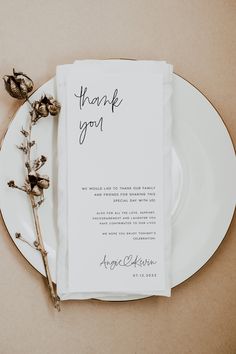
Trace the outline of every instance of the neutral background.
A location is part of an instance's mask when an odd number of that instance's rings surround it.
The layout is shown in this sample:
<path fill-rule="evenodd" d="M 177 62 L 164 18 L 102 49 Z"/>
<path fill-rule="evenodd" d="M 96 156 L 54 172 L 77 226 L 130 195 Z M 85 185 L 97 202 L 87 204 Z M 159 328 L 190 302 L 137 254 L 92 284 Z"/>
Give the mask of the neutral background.
<path fill-rule="evenodd" d="M 57 64 L 68 63 L 80 58 L 114 58 L 165 59 L 174 65 L 175 71 L 197 86 L 211 101 L 220 113 L 236 144 L 236 0 L 208 0 L 141 0 L 73 0 L 48 1 L 36 0 L 0 0 L 0 77 L 10 72 L 12 67 L 24 71 L 33 78 L 37 87 L 53 76 Z M 1 222 L 0 237 L 0 354 L 24 353 L 113 354 L 236 354 L 236 223 L 234 219 L 223 243 L 207 264 L 196 274 L 174 290 L 171 298 L 151 298 L 139 301 L 120 303 L 105 303 L 96 301 L 66 302 L 62 303 L 62 312 L 58 314 L 50 305 L 47 290 L 41 277 L 18 252 Z M 17 106 L 0 85 L 0 131 L 2 137 Z"/>

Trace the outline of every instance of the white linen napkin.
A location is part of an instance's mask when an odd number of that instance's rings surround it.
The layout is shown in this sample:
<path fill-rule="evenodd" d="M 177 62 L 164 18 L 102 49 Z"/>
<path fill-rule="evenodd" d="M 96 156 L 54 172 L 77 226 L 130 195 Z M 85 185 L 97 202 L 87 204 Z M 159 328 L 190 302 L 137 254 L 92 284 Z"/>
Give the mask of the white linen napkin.
<path fill-rule="evenodd" d="M 80 60 L 72 64 L 58 66 L 56 74 L 57 99 L 63 105 L 59 117 L 58 140 L 58 228 L 59 238 L 57 256 L 57 290 L 61 299 L 84 299 L 98 297 L 123 297 L 131 294 L 135 296 L 158 295 L 170 296 L 170 256 L 171 234 L 170 228 L 171 178 L 171 116 L 170 101 L 172 89 L 172 66 L 163 61 L 93 60 Z"/>

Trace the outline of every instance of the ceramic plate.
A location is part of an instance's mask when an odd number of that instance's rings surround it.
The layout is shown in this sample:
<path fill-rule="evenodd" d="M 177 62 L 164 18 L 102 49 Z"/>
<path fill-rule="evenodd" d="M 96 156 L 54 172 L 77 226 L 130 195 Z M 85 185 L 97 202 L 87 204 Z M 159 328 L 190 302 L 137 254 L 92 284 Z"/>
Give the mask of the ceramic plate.
<path fill-rule="evenodd" d="M 174 187 L 172 221 L 173 238 L 172 249 L 172 287 L 182 282 L 199 270 L 212 255 L 223 240 L 232 218 L 234 210 L 236 197 L 236 169 L 234 148 L 228 133 L 219 115 L 207 99 L 193 86 L 181 77 L 174 75 L 173 114 L 173 181 Z M 44 275 L 44 270 L 40 253 L 14 236 L 16 232 L 20 232 L 24 238 L 31 242 L 35 241 L 32 213 L 28 200 L 23 192 L 11 189 L 7 186 L 7 182 L 13 178 L 19 186 L 24 180 L 24 174 L 23 153 L 15 147 L 22 142 L 21 128 L 26 126 L 28 119 L 28 104 L 24 103 L 17 112 L 8 130 L 3 142 L 0 157 L 0 174 L 1 178 L 0 193 L 1 212 L 7 228 L 13 240 L 20 251 L 29 262 L 40 272 Z M 35 154 L 48 156 L 48 160 L 41 172 L 49 175 L 52 182 L 51 188 L 45 192 L 46 201 L 39 209 L 43 236 L 48 255 L 53 279 L 56 283 L 56 250 L 57 240 L 56 211 L 57 199 L 56 190 L 57 178 L 56 167 L 58 158 L 56 149 L 57 127 L 57 118 L 49 117 L 43 119 L 34 127 L 32 137 L 37 142 Z M 52 79 L 39 88 L 31 97 L 31 101 L 41 97 L 44 92 L 55 96 L 55 81 Z M 128 297 L 122 300 L 132 299 Z"/>

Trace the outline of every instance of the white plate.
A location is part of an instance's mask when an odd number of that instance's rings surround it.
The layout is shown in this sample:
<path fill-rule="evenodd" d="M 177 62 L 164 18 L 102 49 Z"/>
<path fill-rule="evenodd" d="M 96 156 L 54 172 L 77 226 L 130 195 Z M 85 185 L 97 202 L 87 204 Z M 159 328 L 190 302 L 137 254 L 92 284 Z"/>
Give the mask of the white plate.
<path fill-rule="evenodd" d="M 234 211 L 236 196 L 236 169 L 234 149 L 227 131 L 219 115 L 206 98 L 194 87 L 179 76 L 174 75 L 173 114 L 174 173 L 175 191 L 173 204 L 174 212 L 172 217 L 173 235 L 172 258 L 172 287 L 182 282 L 195 273 L 213 254 L 223 239 L 229 226 Z M 28 261 L 40 272 L 44 275 L 44 270 L 40 254 L 28 245 L 15 237 L 15 232 L 21 232 L 24 238 L 32 242 L 34 241 L 34 226 L 30 206 L 24 193 L 9 188 L 6 183 L 13 178 L 18 185 L 23 184 L 24 178 L 23 153 L 15 147 L 22 142 L 21 128 L 26 126 L 28 118 L 28 107 L 26 102 L 17 112 L 8 130 L 3 143 L 0 158 L 1 175 L 0 198 L 2 215 L 8 230 L 17 247 Z M 53 280 L 56 281 L 56 246 L 57 242 L 56 215 L 56 163 L 57 157 L 56 148 L 57 118 L 47 117 L 39 122 L 33 129 L 33 138 L 37 141 L 36 152 L 47 156 L 48 160 L 44 168 L 44 173 L 48 174 L 53 182 L 51 188 L 45 192 L 46 200 L 39 210 L 43 235 L 48 255 Z M 46 83 L 31 96 L 31 101 L 40 97 L 44 93 L 55 95 L 54 78 Z"/>

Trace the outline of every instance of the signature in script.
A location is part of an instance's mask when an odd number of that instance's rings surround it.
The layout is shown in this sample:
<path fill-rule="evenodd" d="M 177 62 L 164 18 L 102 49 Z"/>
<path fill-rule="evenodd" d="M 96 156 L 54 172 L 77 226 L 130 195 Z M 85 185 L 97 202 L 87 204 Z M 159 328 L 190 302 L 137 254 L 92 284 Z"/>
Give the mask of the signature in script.
<path fill-rule="evenodd" d="M 134 255 L 130 254 L 131 255 L 125 255 L 124 257 L 115 259 L 108 259 L 108 256 L 105 254 L 103 257 L 102 261 L 100 262 L 100 266 L 106 268 L 104 269 L 113 270 L 119 267 L 135 267 L 135 268 L 139 267 L 143 267 L 155 265 L 157 261 L 150 258 L 142 258 L 142 257 L 138 255 Z"/>

